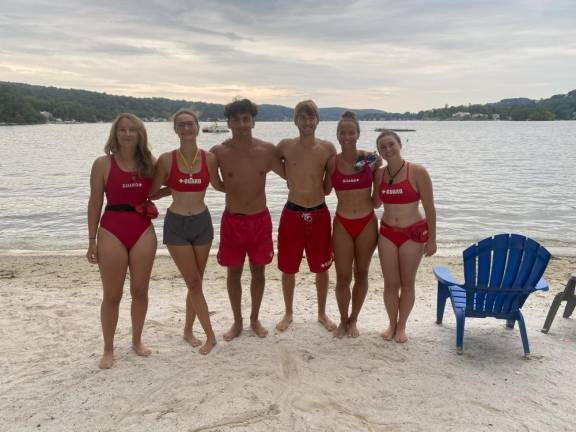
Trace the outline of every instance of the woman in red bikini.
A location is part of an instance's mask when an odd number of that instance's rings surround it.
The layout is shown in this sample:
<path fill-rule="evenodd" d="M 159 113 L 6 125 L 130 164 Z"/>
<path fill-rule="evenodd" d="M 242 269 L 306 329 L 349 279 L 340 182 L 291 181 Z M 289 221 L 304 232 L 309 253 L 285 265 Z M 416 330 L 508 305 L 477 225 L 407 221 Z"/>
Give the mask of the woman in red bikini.
<path fill-rule="evenodd" d="M 132 114 L 120 114 L 113 122 L 105 150 L 106 155 L 96 159 L 92 167 L 90 179 L 90 196 L 88 206 L 88 223 L 89 245 L 86 257 L 90 263 L 99 265 L 103 289 L 103 299 L 101 305 L 101 320 L 104 339 L 104 352 L 99 364 L 100 369 L 109 369 L 113 363 L 113 343 L 126 274 L 130 269 L 130 279 L 132 330 L 132 346 L 137 355 L 148 356 L 152 351 L 142 344 L 141 337 L 148 305 L 148 287 L 157 244 L 156 235 L 149 217 L 141 214 L 134 209 L 147 200 L 154 172 L 154 160 L 148 147 L 146 130 L 141 120 Z M 104 194 L 108 205 L 101 216 Z"/>
<path fill-rule="evenodd" d="M 214 234 L 210 212 L 204 202 L 207 187 L 209 183 L 218 190 L 223 191 L 223 185 L 218 175 L 218 166 L 216 156 L 198 148 L 197 141 L 199 126 L 196 114 L 188 109 L 181 109 L 173 115 L 174 129 L 180 140 L 180 145 L 178 149 L 162 154 L 159 158 L 151 192 L 154 197 L 163 185 L 167 185 L 171 192 L 173 200 L 164 219 L 163 241 L 166 245 L 188 288 L 186 303 L 186 317 L 183 338 L 194 347 L 200 346 L 201 342 L 193 335 L 193 324 L 197 315 L 207 337 L 206 342 L 198 351 L 202 354 L 208 354 L 217 342 L 211 325 L 208 308 L 202 289 L 202 281 Z"/>
<path fill-rule="evenodd" d="M 373 208 L 372 190 L 373 182 L 373 167 L 368 163 L 366 152 L 357 150 L 356 145 L 360 133 L 359 124 L 354 113 L 346 111 L 342 115 L 337 127 L 337 137 L 343 151 L 329 160 L 327 172 L 327 193 L 334 187 L 338 201 L 333 227 L 333 245 L 337 278 L 335 289 L 340 316 L 340 323 L 333 333 L 335 337 L 341 338 L 347 334 L 351 337 L 358 337 L 357 320 L 368 290 L 368 271 L 378 238 L 377 221 Z M 358 170 L 353 166 L 359 157 L 364 159 L 362 168 Z M 354 284 L 350 293 L 351 278 L 354 277 Z M 350 302 L 352 306 L 349 314 Z"/>
<path fill-rule="evenodd" d="M 430 256 L 436 252 L 436 216 L 431 179 L 424 166 L 410 163 L 403 159 L 401 154 L 402 146 L 399 136 L 394 131 L 386 130 L 381 132 L 376 141 L 379 153 L 387 162 L 387 166 L 378 170 L 375 176 L 374 208 L 384 204 L 384 210 L 381 222 L 378 244 L 379 255 L 384 279 L 384 301 L 389 319 L 389 325 L 382 335 L 385 340 L 394 340 L 400 343 L 407 341 L 406 323 L 415 301 L 415 281 L 417 270 L 423 255 Z M 421 200 L 425 218 L 421 214 L 418 207 Z"/>

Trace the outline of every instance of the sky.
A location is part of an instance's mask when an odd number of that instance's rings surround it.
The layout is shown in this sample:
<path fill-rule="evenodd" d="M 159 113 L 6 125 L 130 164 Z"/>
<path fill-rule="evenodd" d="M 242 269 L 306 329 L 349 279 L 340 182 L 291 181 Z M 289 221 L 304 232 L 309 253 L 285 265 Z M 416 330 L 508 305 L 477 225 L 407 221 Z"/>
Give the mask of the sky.
<path fill-rule="evenodd" d="M 291 106 L 303 99 L 314 99 L 320 107 L 375 108 L 391 112 L 411 112 L 449 105 L 492 102 L 514 97 L 544 98 L 576 89 L 576 0 L 481 0 L 381 0 L 236 0 L 129 0 L 0 0 L 0 80 L 104 92 L 111 94 L 225 103 L 236 97 L 248 97 L 256 102 Z"/>

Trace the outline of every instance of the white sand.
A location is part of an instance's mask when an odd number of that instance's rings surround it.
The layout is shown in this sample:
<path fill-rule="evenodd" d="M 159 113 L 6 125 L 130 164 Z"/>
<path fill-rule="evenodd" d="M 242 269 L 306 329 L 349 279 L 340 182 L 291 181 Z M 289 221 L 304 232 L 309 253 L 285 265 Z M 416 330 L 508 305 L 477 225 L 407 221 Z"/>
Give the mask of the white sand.
<path fill-rule="evenodd" d="M 106 372 L 97 368 L 102 346 L 99 318 L 101 288 L 97 268 L 87 264 L 83 257 L 0 257 L 0 431 L 384 431 L 473 430 L 488 431 L 517 430 L 550 431 L 575 430 L 576 319 L 563 319 L 560 311 L 548 335 L 539 332 L 554 295 L 563 288 L 570 273 L 576 270 L 576 258 L 553 259 L 546 274 L 552 292 L 532 295 L 524 308 L 533 359 L 524 361 L 519 330 L 506 330 L 503 321 L 468 319 L 462 356 L 455 355 L 455 328 L 452 310 L 447 306 L 443 327 L 435 325 L 436 287 L 431 271 L 432 265 L 447 264 L 459 276 L 459 258 L 433 258 L 425 260 L 419 271 L 416 305 L 408 325 L 410 340 L 406 345 L 384 341 L 379 335 L 386 323 L 382 299 L 382 278 L 377 260 L 373 262 L 370 288 L 359 322 L 360 338 L 336 340 L 316 322 L 316 299 L 312 275 L 306 271 L 297 278 L 294 324 L 284 335 L 273 330 L 284 309 L 279 275 L 274 263 L 267 271 L 267 287 L 260 318 L 271 334 L 260 340 L 247 327 L 240 338 L 226 344 L 221 338 L 232 322 L 225 284 L 225 272 L 210 258 L 205 291 L 219 342 L 210 356 L 202 356 L 181 339 L 184 314 L 185 286 L 169 257 L 158 257 L 154 269 L 144 340 L 154 351 L 150 358 L 137 357 L 130 349 L 129 290 L 125 291 L 116 339 L 115 366 Z M 331 318 L 338 319 L 332 272 L 328 306 Z M 245 277 L 244 316 L 249 317 L 248 283 Z M 197 323 L 197 335 L 204 336 Z"/>

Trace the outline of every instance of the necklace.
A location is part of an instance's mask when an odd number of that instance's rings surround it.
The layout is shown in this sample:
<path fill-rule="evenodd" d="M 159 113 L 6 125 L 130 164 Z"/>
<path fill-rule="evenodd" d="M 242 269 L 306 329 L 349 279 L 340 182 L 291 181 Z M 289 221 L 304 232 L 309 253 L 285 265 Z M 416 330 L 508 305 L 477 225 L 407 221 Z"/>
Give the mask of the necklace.
<path fill-rule="evenodd" d="M 190 164 L 180 149 L 178 149 L 178 153 L 182 160 L 185 166 L 189 173 L 189 178 L 192 178 L 192 173 L 193 167 L 198 155 L 199 151 L 198 147 L 196 151 L 196 152 Z"/>
<path fill-rule="evenodd" d="M 403 160 L 402 164 L 398 170 L 393 174 L 391 174 L 389 166 L 386 167 L 389 177 L 390 177 L 388 183 L 390 185 L 392 185 L 395 178 L 399 173 L 401 171 L 405 164 L 405 160 Z"/>

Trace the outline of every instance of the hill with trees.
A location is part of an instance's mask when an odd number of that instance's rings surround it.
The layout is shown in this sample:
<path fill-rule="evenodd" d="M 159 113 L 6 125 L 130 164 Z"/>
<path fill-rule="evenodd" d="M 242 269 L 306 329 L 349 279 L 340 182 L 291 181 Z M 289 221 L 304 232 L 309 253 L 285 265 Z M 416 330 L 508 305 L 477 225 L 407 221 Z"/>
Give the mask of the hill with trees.
<path fill-rule="evenodd" d="M 73 89 L 64 89 L 20 83 L 0 82 L 0 124 L 34 124 L 50 122 L 110 122 L 121 112 L 132 112 L 146 121 L 163 121 L 169 119 L 172 113 L 183 107 L 190 108 L 197 112 L 201 121 L 211 121 L 223 118 L 223 105 L 198 101 L 176 100 L 164 98 L 141 98 L 111 95 L 104 93 Z M 412 113 L 391 113 L 375 109 L 360 109 L 354 110 L 359 120 L 478 120 L 491 119 L 514 120 L 576 120 L 576 89 L 566 94 L 559 94 L 547 99 L 533 100 L 526 98 L 505 99 L 495 103 L 455 106 L 440 108 Z M 293 108 L 278 105 L 262 104 L 257 117 L 259 121 L 293 121 Z M 345 108 L 339 107 L 320 108 L 321 119 L 331 121 L 338 120 Z"/>

